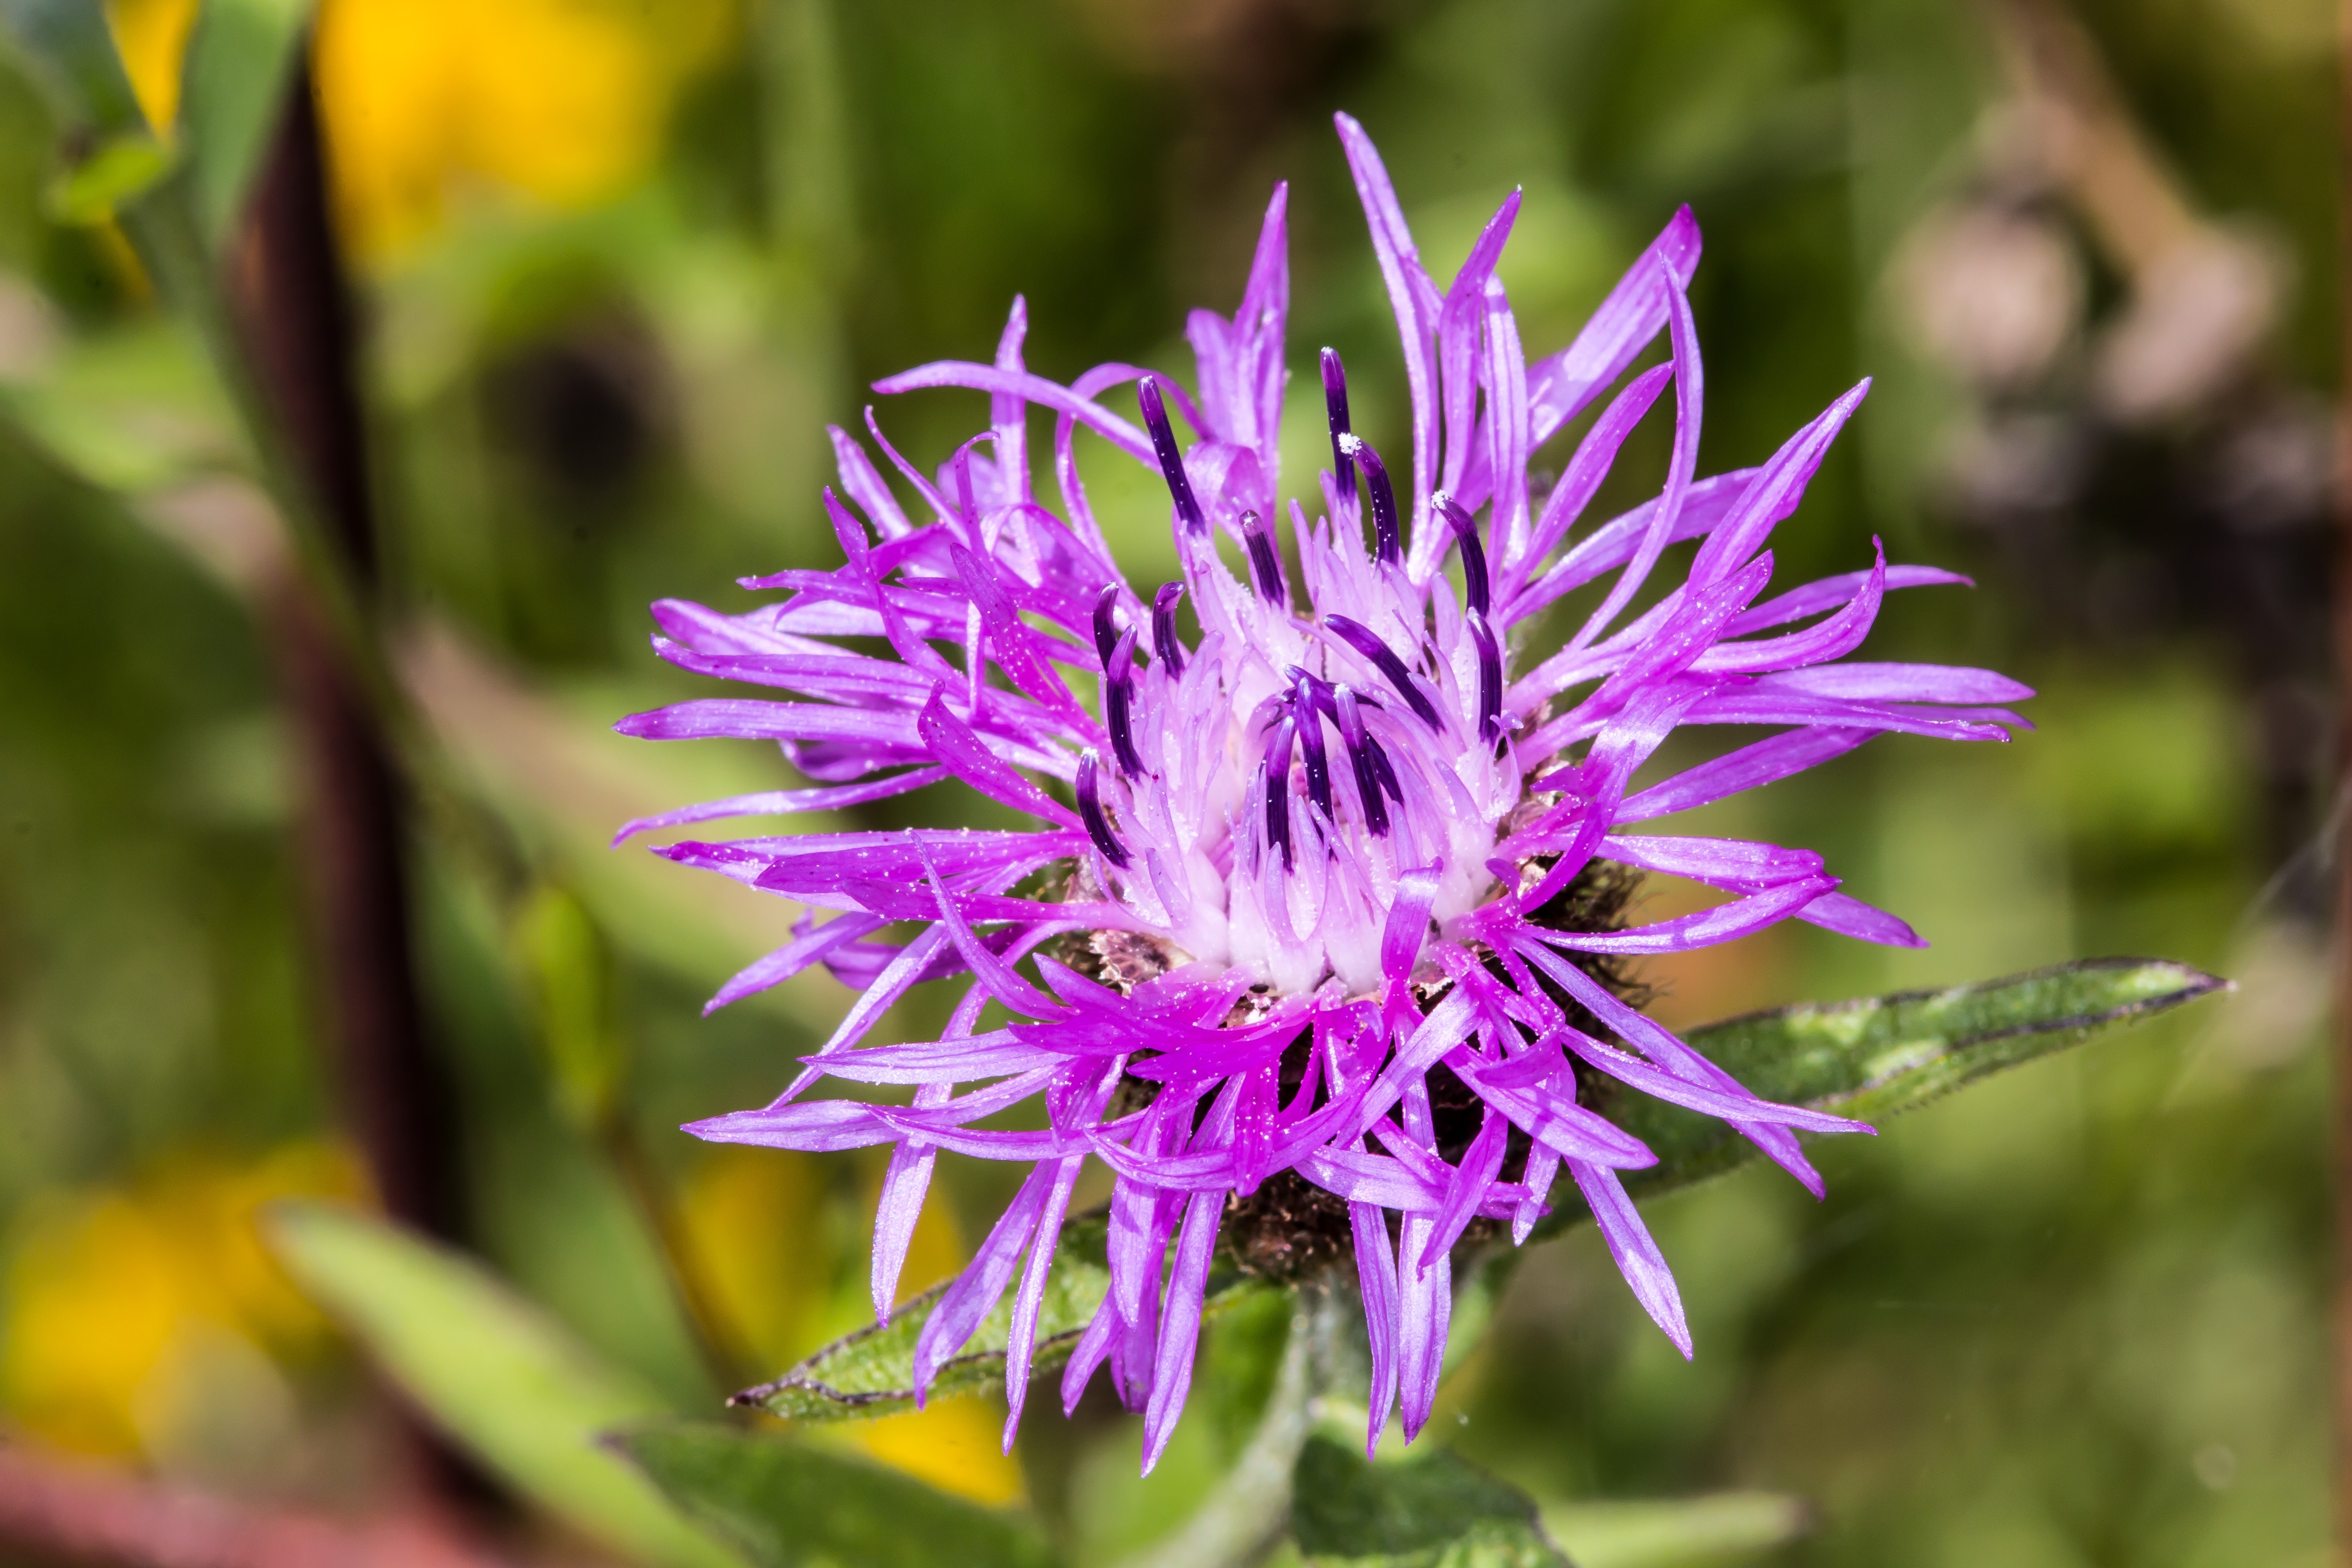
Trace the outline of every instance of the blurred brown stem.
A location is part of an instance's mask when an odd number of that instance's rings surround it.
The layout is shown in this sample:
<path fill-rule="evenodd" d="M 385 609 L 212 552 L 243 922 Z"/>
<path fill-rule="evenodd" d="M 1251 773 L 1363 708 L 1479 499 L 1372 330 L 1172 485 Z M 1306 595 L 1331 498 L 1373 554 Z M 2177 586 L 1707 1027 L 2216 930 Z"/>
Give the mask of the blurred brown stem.
<path fill-rule="evenodd" d="M 299 863 L 333 1076 L 379 1197 L 391 1216 L 437 1238 L 457 1239 L 464 1226 L 455 1101 L 427 1036 L 410 928 L 406 791 L 359 655 L 311 574 L 284 575 L 261 604 L 294 733 L 300 773 Z M 320 120 L 307 57 L 297 56 L 270 147 L 228 263 L 233 322 L 270 437 L 282 446 L 298 495 L 288 501 L 318 522 L 336 569 L 326 575 L 364 595 L 375 587 L 378 562 L 364 432 L 358 396 L 351 306 L 331 224 Z M 479 1495 L 464 1463 L 419 1426 L 410 1433 L 426 1482 L 447 1495 Z"/>

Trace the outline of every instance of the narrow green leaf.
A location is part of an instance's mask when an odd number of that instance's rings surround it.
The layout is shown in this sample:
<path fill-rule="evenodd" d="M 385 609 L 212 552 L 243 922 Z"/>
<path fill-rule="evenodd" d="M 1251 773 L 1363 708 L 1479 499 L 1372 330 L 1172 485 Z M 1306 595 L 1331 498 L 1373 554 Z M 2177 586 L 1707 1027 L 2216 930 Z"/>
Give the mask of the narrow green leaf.
<path fill-rule="evenodd" d="M 446 1433 L 522 1493 L 592 1536 L 636 1560 L 674 1568 L 740 1568 L 740 1560 L 679 1515 L 639 1469 L 596 1443 L 600 1432 L 668 1413 L 662 1400 L 631 1378 L 604 1364 L 547 1315 L 476 1264 L 378 1219 L 326 1205 L 287 1205 L 271 1211 L 268 1226 L 270 1243 L 303 1290 L 360 1342 L 393 1380 Z"/>
<path fill-rule="evenodd" d="M 543 882 L 526 898 L 513 917 L 509 932 L 510 949 L 531 999 L 559 1112 L 573 1126 L 593 1133 L 611 1119 L 628 1073 L 625 1040 L 614 1016 L 613 964 L 604 939 L 587 906 L 571 889 Z"/>
<path fill-rule="evenodd" d="M 176 151 L 142 128 L 112 135 L 90 144 L 85 153 L 61 166 L 44 192 L 43 205 L 48 216 L 60 224 L 84 226 L 104 222 L 132 200 L 152 188 L 174 169 L 178 162 Z"/>
<path fill-rule="evenodd" d="M 1782 1545 L 1805 1534 L 1811 1521 L 1802 1500 L 1778 1493 L 1726 1493 L 1680 1500 L 1579 1502 L 1545 1507 L 1540 1517 L 1547 1531 L 1571 1556 L 1578 1568 L 1689 1568 L 1736 1562 Z"/>
<path fill-rule="evenodd" d="M 1294 1470 L 1292 1531 L 1302 1555 L 1322 1568 L 1568 1568 L 1567 1561 L 1545 1535 L 1536 1504 L 1523 1493 L 1447 1451 L 1422 1451 L 1397 1460 L 1368 1463 L 1355 1447 L 1319 1435 L 1307 1440 Z"/>
<path fill-rule="evenodd" d="M 26 60 L 68 136 L 108 137 L 146 130 L 145 119 L 117 54 L 102 6 L 95 0 L 0 0 L 0 30 Z"/>
<path fill-rule="evenodd" d="M 1873 1121 L 1909 1110 L 2004 1068 L 2070 1047 L 2104 1027 L 2131 1022 L 2228 987 L 2229 983 L 2185 964 L 2158 960 L 2107 957 L 1953 987 L 1833 1003 L 1811 1003 L 1740 1016 L 1685 1032 L 1687 1041 L 1759 1096 Z M 1628 1093 L 1607 1107 L 1612 1119 L 1643 1140 L 1660 1157 L 1656 1167 L 1627 1173 L 1626 1187 L 1641 1196 L 1661 1193 L 1727 1171 L 1755 1157 L 1755 1148 L 1722 1121 Z M 1588 1217 L 1582 1205 L 1562 1189 L 1562 1206 L 1538 1227 L 1538 1237 Z"/>
<path fill-rule="evenodd" d="M 309 8 L 306 0 L 205 0 L 193 34 L 184 68 L 180 130 L 192 160 L 195 209 L 206 239 L 217 248 L 235 226 L 273 129 L 286 106 L 288 70 L 301 39 Z"/>
<path fill-rule="evenodd" d="M 913 1406 L 913 1353 L 921 1328 L 947 1288 L 944 1284 L 902 1303 L 887 1325 L 869 1325 L 827 1345 L 773 1381 L 736 1394 L 730 1402 L 802 1422 L 859 1419 L 895 1413 Z M 1063 1366 L 1109 1289 L 1104 1257 L 1107 1220 L 1097 1212 L 1073 1217 L 1066 1226 L 1039 1313 L 1032 1375 L 1043 1375 Z M 933 1396 L 945 1396 L 1002 1386 L 1013 1298 L 1010 1291 L 985 1320 L 963 1352 L 941 1367 L 929 1387 Z M 1212 1275 L 1204 1321 L 1256 1300 L 1273 1287 L 1223 1270 Z"/>
<path fill-rule="evenodd" d="M 757 1433 L 709 1424 L 674 1423 L 613 1434 L 608 1444 L 638 1464 L 686 1514 L 740 1547 L 760 1568 L 795 1568 L 805 1562 L 838 1564 L 843 1568 L 926 1568 L 949 1563 L 978 1568 L 1040 1568 L 1055 1560 L 1037 1527 L 1024 1517 L 984 1509 L 947 1495 L 898 1472 L 772 1433 Z"/>

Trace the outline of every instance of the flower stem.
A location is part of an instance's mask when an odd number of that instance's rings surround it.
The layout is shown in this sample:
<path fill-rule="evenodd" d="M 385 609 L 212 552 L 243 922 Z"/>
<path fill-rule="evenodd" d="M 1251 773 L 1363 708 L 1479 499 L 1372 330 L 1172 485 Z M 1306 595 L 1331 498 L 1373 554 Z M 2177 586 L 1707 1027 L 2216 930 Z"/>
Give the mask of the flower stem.
<path fill-rule="evenodd" d="M 1275 1544 L 1288 1518 L 1293 1467 L 1313 1426 L 1317 1389 L 1339 1319 L 1337 1298 L 1329 1289 L 1318 1289 L 1298 1294 L 1274 1387 L 1257 1428 L 1220 1486 L 1174 1535 L 1119 1564 L 1118 1568 L 1236 1568 L 1257 1560 Z"/>

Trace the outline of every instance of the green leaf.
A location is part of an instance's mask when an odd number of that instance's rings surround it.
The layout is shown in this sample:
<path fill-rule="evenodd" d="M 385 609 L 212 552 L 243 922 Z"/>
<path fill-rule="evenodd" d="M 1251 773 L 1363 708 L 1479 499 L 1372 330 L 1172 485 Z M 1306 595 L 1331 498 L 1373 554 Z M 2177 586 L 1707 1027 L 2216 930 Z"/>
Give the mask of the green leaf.
<path fill-rule="evenodd" d="M 923 1323 L 948 1287 L 942 1284 L 901 1304 L 887 1325 L 871 1324 L 825 1346 L 772 1382 L 736 1394 L 730 1402 L 799 1421 L 824 1421 L 883 1415 L 913 1407 L 913 1352 Z M 1076 1340 L 1108 1291 L 1108 1273 L 1066 1233 L 1041 1303 L 1034 1364 L 1040 1374 L 1066 1363 Z M 944 1364 L 929 1387 L 933 1396 L 948 1396 L 1002 1384 L 1013 1301 L 1010 1291 L 984 1321 L 965 1351 Z M 1074 1220 L 1068 1229 L 1076 1233 L 1084 1222 Z"/>
<path fill-rule="evenodd" d="M 902 1303 L 887 1325 L 870 1325 L 836 1341 L 768 1384 L 737 1394 L 730 1402 L 801 1422 L 870 1418 L 913 1406 L 912 1354 L 923 1323 L 948 1287 L 942 1285 Z M 1074 1217 L 1066 1225 L 1039 1311 L 1032 1375 L 1042 1375 L 1064 1365 L 1108 1290 L 1108 1275 L 1103 1260 L 1106 1223 L 1100 1212 Z M 929 1387 L 932 1396 L 944 1396 L 1002 1386 L 1013 1296 L 1010 1291 L 985 1320 L 963 1352 L 941 1367 Z M 1229 1272 L 1212 1273 L 1203 1321 L 1256 1300 L 1275 1288 Z"/>
<path fill-rule="evenodd" d="M 1954 987 L 1834 1003 L 1814 1003 L 1749 1015 L 1685 1031 L 1685 1040 L 1759 1096 L 1873 1121 L 1911 1109 L 2001 1069 L 2077 1045 L 2102 1027 L 2131 1022 L 2228 987 L 2229 983 L 2185 964 L 2157 960 L 2108 957 Z M 1721 1121 L 1628 1093 L 1608 1106 L 1611 1118 L 1645 1142 L 1660 1156 L 1657 1166 L 1627 1174 L 1627 1189 L 1643 1196 L 1667 1191 L 1727 1171 L 1757 1156 L 1755 1147 Z M 1539 1237 L 1587 1218 L 1587 1211 L 1563 1190 L 1563 1205 L 1538 1227 Z"/>
<path fill-rule="evenodd" d="M 55 114 L 59 129 L 59 166 L 45 193 L 45 205 L 53 220 L 71 224 L 98 223 L 163 179 L 177 163 L 175 150 L 148 125 L 120 58 L 102 6 L 97 0 L 0 0 L 0 30 L 24 60 Z"/>
<path fill-rule="evenodd" d="M 1578 1568 L 1691 1568 L 1738 1560 L 1784 1544 L 1806 1533 L 1810 1521 L 1806 1507 L 1799 1499 L 1773 1493 L 1727 1493 L 1683 1500 L 1582 1502 L 1545 1507 L 1541 1516 L 1545 1529 L 1571 1556 Z"/>
<path fill-rule="evenodd" d="M 116 51 L 102 6 L 95 0 L 0 0 L 0 28 L 27 61 L 68 136 L 103 138 L 146 130 L 146 121 Z"/>
<path fill-rule="evenodd" d="M 119 209 L 154 186 L 172 172 L 179 161 L 175 150 L 142 129 L 111 135 L 90 145 L 86 153 L 64 164 L 44 192 L 44 206 L 50 218 L 66 225 L 94 225 L 111 218 Z"/>
<path fill-rule="evenodd" d="M 1392 1461 L 1367 1462 L 1354 1447 L 1320 1435 L 1308 1439 L 1294 1468 L 1292 1532 L 1308 1563 L 1337 1568 L 1566 1568 L 1567 1561 L 1542 1531 L 1536 1504 L 1523 1493 L 1447 1451 L 1423 1452 Z"/>
<path fill-rule="evenodd" d="M 509 942 L 531 999 L 559 1111 L 572 1126 L 593 1133 L 613 1118 L 627 1071 L 627 1052 L 614 1014 L 613 965 L 603 934 L 584 903 L 567 889 L 543 882 L 521 904 L 510 923 Z"/>
<path fill-rule="evenodd" d="M 306 1293 L 354 1336 L 409 1397 L 453 1438 L 534 1501 L 614 1549 L 642 1562 L 684 1568 L 740 1568 L 739 1558 L 684 1520 L 640 1470 L 596 1443 L 600 1432 L 667 1413 L 664 1401 L 633 1379 L 599 1362 L 558 1324 L 478 1265 L 376 1218 L 325 1205 L 287 1205 L 272 1211 L 267 1226 L 271 1246 Z"/>
<path fill-rule="evenodd" d="M 924 1568 L 949 1563 L 980 1568 L 1040 1568 L 1055 1560 L 1038 1529 L 1027 1519 L 967 1503 L 889 1469 L 772 1433 L 758 1433 L 709 1424 L 676 1423 L 616 1433 L 607 1442 L 636 1462 L 687 1514 L 738 1545 L 761 1568 L 794 1568 L 804 1562 L 840 1564 L 844 1568 Z"/>
<path fill-rule="evenodd" d="M 205 0 L 184 61 L 180 128 L 192 160 L 196 212 L 206 238 L 217 247 L 235 226 L 271 133 L 286 106 L 288 68 L 295 58 L 310 9 L 306 0 Z"/>
<path fill-rule="evenodd" d="M 154 315 L 104 331 L 70 337 L 37 373 L 21 381 L 0 382 L 0 414 L 62 466 L 96 488 L 132 497 L 158 491 L 211 474 L 237 471 L 246 457 L 236 418 L 194 335 L 180 322 Z"/>

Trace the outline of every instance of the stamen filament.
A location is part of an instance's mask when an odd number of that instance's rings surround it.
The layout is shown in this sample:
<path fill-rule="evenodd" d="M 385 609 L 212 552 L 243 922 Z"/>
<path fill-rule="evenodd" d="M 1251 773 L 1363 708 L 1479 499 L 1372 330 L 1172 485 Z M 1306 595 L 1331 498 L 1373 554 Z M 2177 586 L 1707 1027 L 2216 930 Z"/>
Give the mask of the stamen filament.
<path fill-rule="evenodd" d="M 1137 639 L 1137 630 L 1131 627 L 1120 635 L 1106 671 L 1104 689 L 1105 720 L 1112 742 L 1114 753 L 1123 775 L 1133 779 L 1147 772 L 1132 739 L 1131 708 L 1133 697 L 1132 659 Z"/>
<path fill-rule="evenodd" d="M 1352 505 L 1357 500 L 1355 465 L 1346 444 L 1352 435 L 1344 369 L 1338 351 L 1327 346 L 1320 351 L 1320 363 L 1333 455 L 1335 489 L 1343 506 Z"/>
<path fill-rule="evenodd" d="M 1479 681 L 1478 734 L 1485 740 L 1499 742 L 1503 736 L 1502 711 L 1503 675 L 1499 647 L 1483 616 L 1474 612 L 1468 618 L 1469 631 L 1477 649 Z"/>
<path fill-rule="evenodd" d="M 1334 812 L 1328 763 L 1316 695 L 1309 678 L 1302 671 L 1297 673 L 1291 709 L 1296 721 L 1306 768 L 1308 795 L 1312 802 L 1329 818 Z"/>
<path fill-rule="evenodd" d="M 1339 446 L 1362 467 L 1370 499 L 1374 530 L 1374 559 L 1387 565 L 1401 561 L 1401 536 L 1393 488 L 1383 463 L 1370 444 L 1351 435 L 1339 438 Z"/>
<path fill-rule="evenodd" d="M 1342 739 L 1349 756 L 1367 828 L 1374 837 L 1385 837 L 1390 826 L 1381 797 L 1382 780 L 1373 760 L 1376 745 L 1366 732 L 1356 695 L 1347 685 L 1334 687 L 1334 704 Z"/>
<path fill-rule="evenodd" d="M 1083 752 L 1077 765 L 1076 791 L 1080 816 L 1090 839 L 1106 860 L 1115 868 L 1125 869 L 1130 865 L 1130 856 L 1113 830 L 1100 801 L 1097 753 L 1090 748 Z"/>
<path fill-rule="evenodd" d="M 1459 545 L 1463 558 L 1465 604 L 1476 615 L 1483 617 L 1490 613 L 1490 578 L 1483 548 L 1473 516 L 1444 490 L 1433 492 L 1432 501 L 1447 521 Z"/>
<path fill-rule="evenodd" d="M 1255 510 L 1243 512 L 1242 526 L 1255 584 L 1261 595 L 1270 604 L 1279 606 L 1286 605 L 1287 596 L 1279 556 L 1269 527 Z"/>
<path fill-rule="evenodd" d="M 1175 634 L 1174 610 L 1185 593 L 1182 584 L 1173 582 L 1163 584 L 1154 595 L 1152 618 L 1154 655 L 1165 664 L 1168 675 L 1172 678 L 1181 675 L 1184 663 L 1182 648 Z"/>
<path fill-rule="evenodd" d="M 1188 531 L 1198 534 L 1206 531 L 1206 518 L 1192 490 L 1155 379 L 1146 375 L 1139 384 L 1139 401 L 1153 447 L 1176 510 Z"/>
<path fill-rule="evenodd" d="M 1294 721 L 1286 716 L 1276 724 L 1270 736 L 1264 769 L 1266 784 L 1266 825 L 1268 840 L 1280 847 L 1286 870 L 1294 868 L 1295 858 L 1288 825 L 1289 778 Z"/>
<path fill-rule="evenodd" d="M 1433 731 L 1443 732 L 1444 725 L 1434 706 L 1419 689 L 1403 662 L 1371 628 L 1344 615 L 1328 616 L 1325 624 L 1383 674 L 1409 705 Z"/>
<path fill-rule="evenodd" d="M 1103 589 L 1095 605 L 1092 616 L 1092 632 L 1098 657 L 1107 671 L 1112 669 L 1112 658 L 1118 637 L 1113 614 L 1118 595 L 1117 584 L 1110 584 Z"/>

